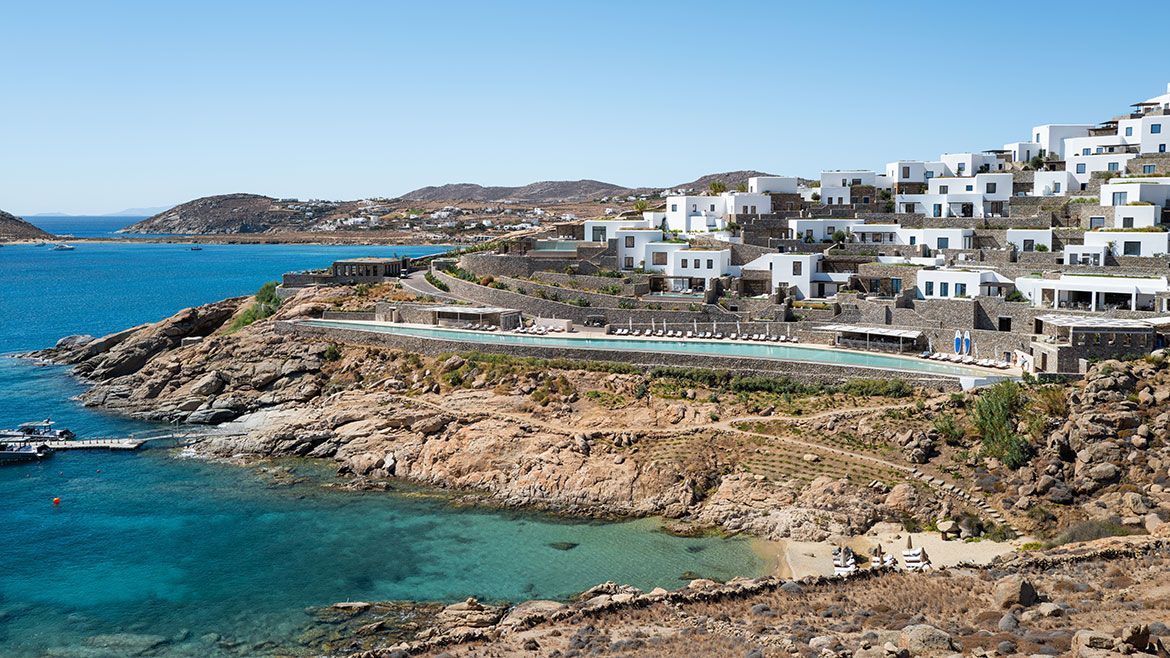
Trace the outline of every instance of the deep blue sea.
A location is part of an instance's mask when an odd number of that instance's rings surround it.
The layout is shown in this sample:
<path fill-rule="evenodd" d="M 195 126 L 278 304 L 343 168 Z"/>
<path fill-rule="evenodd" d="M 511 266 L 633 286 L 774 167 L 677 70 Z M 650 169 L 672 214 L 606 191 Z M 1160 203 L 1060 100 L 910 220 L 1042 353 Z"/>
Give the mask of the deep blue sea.
<path fill-rule="evenodd" d="M 171 450 L 153 449 L 127 454 L 91 452 L 61 453 L 41 464 L 0 467 L 0 656 L 82 655 L 88 637 L 114 632 L 170 637 L 158 656 L 259 655 L 296 652 L 288 643 L 310 620 L 305 608 L 345 600 L 409 599 L 450 601 L 472 595 L 491 600 L 567 597 L 602 580 L 614 580 L 644 587 L 681 585 L 684 571 L 717 578 L 758 574 L 765 566 L 747 541 L 669 537 L 652 519 L 623 524 L 568 522 L 544 515 L 455 508 L 436 496 L 413 493 L 354 493 L 325 490 L 313 482 L 292 486 L 279 485 L 253 470 L 177 458 Z M 349 247 L 253 245 L 206 246 L 202 252 L 169 244 L 81 243 L 70 253 L 25 244 L 0 247 L 0 353 L 44 347 L 71 333 L 99 334 L 160 318 L 186 306 L 252 292 L 285 271 L 321 267 L 343 256 L 429 253 L 430 247 Z M 63 369 L 0 357 L 0 427 L 50 416 L 83 435 L 112 435 L 144 428 L 142 424 L 81 407 L 72 399 L 84 389 Z M 51 229 L 60 233 L 100 235 L 134 220 L 90 224 L 86 218 L 65 218 Z M 322 476 L 318 465 L 299 463 L 292 467 L 305 475 Z M 578 545 L 567 551 L 553 546 L 560 541 Z M 239 641 L 235 654 L 221 647 Z M 268 640 L 279 648 L 255 648 Z"/>

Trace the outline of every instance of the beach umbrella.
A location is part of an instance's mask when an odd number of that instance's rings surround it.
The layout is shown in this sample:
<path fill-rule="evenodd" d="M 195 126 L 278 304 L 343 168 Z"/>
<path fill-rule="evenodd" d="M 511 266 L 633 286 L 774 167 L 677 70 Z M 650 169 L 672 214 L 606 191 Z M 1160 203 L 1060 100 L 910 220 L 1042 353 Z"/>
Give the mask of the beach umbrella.
<path fill-rule="evenodd" d="M 697 319 L 693 319 L 693 329 L 694 333 L 698 333 L 697 323 Z"/>

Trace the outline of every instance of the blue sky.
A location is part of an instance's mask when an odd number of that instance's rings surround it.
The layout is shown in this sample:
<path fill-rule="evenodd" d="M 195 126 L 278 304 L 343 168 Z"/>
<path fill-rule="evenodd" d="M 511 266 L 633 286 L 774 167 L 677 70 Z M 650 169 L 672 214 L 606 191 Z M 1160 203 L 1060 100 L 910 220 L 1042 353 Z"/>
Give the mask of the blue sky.
<path fill-rule="evenodd" d="M 668 186 L 716 171 L 750 168 L 813 177 L 826 168 L 876 168 L 895 158 L 932 158 L 941 153 L 991 148 L 1025 138 L 1034 124 L 1099 121 L 1127 110 L 1127 104 L 1165 92 L 1170 70 L 1157 54 L 1170 16 L 1170 3 L 1138 0 L 1115 6 L 1092 2 L 849 2 L 820 3 L 744 2 L 415 2 L 15 2 L 0 0 L 0 208 L 15 212 L 109 212 L 132 206 L 166 205 L 209 194 L 243 191 L 282 196 L 344 198 L 399 194 L 423 185 L 456 182 L 511 185 L 539 180 L 593 178 L 628 185 Z"/>

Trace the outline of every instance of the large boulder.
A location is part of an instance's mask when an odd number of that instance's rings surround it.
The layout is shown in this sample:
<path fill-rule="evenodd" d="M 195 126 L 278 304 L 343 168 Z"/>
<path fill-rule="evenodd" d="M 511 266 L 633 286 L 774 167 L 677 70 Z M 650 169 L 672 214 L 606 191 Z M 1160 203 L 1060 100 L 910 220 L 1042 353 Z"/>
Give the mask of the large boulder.
<path fill-rule="evenodd" d="M 957 650 L 957 646 L 949 634 L 936 627 L 926 624 L 916 624 L 905 627 L 902 631 L 899 642 L 900 646 L 916 656 L 923 655 L 936 655 L 952 653 Z"/>
<path fill-rule="evenodd" d="M 1005 609 L 1019 605 L 1028 607 L 1036 603 L 1039 598 L 1035 589 L 1031 583 L 1020 576 L 1012 575 L 1001 579 L 995 583 L 993 591 L 993 598 L 997 607 Z"/>

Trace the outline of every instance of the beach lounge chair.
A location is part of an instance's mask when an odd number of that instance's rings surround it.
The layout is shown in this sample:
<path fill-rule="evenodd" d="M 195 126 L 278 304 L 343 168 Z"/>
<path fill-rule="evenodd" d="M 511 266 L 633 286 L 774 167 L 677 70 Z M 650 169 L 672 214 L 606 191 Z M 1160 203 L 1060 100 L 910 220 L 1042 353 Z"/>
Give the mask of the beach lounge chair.
<path fill-rule="evenodd" d="M 737 340 L 738 338 L 738 334 L 736 333 L 732 333 L 729 335 L 729 339 L 732 340 Z"/>
<path fill-rule="evenodd" d="M 776 335 L 772 335 L 768 337 L 771 342 L 780 342 L 781 338 L 780 336 Z"/>
<path fill-rule="evenodd" d="M 724 335 L 722 333 L 718 332 L 715 335 L 715 339 L 720 340 L 724 339 Z"/>
<path fill-rule="evenodd" d="M 689 339 L 689 338 L 693 338 L 693 333 L 692 331 L 689 331 L 685 332 L 685 337 Z"/>

